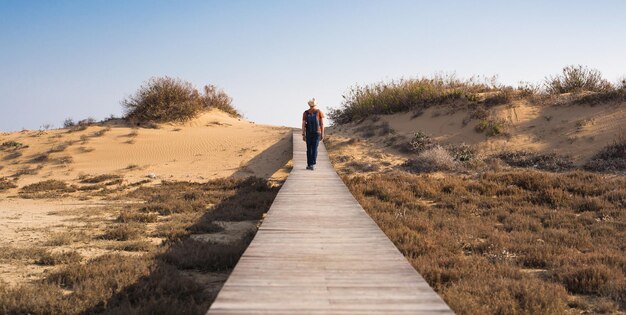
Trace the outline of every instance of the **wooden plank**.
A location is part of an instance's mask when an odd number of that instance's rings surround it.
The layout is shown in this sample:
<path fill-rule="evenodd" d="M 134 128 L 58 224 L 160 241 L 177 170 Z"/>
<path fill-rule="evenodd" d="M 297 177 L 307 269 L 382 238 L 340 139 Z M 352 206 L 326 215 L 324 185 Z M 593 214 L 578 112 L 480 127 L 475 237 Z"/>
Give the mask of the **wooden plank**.
<path fill-rule="evenodd" d="M 414 269 L 360 206 L 333 169 L 324 146 L 321 142 L 315 171 L 306 170 L 306 156 L 305 145 L 298 132 L 294 132 L 294 167 L 273 203 L 256 236 L 243 255 L 209 310 L 209 314 L 452 314 L 451 310 Z"/>

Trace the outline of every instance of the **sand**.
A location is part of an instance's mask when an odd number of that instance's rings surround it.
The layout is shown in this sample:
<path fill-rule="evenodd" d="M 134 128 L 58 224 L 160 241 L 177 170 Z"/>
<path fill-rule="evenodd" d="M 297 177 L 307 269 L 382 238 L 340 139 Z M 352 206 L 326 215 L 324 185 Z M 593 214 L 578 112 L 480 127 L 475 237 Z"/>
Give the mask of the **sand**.
<path fill-rule="evenodd" d="M 20 169 L 42 167 L 35 175 L 21 175 L 18 182 L 20 186 L 45 179 L 73 180 L 82 175 L 117 174 L 123 175 L 127 181 L 139 180 L 151 176 L 159 179 L 201 181 L 213 178 L 233 176 L 242 177 L 253 175 L 266 178 L 270 177 L 290 159 L 291 154 L 289 134 L 290 128 L 261 125 L 242 119 L 234 118 L 220 111 L 212 110 L 185 124 L 161 124 L 158 129 L 139 128 L 135 129 L 110 123 L 110 130 L 106 131 L 106 126 L 92 126 L 85 130 L 70 133 L 65 129 L 45 131 L 26 131 L 0 134 L 0 142 L 12 140 L 29 146 L 21 151 L 22 157 L 7 159 L 8 153 L 4 152 L 0 153 L 2 159 L 0 173 L 0 177 L 9 177 Z M 38 156 L 66 143 L 72 143 L 60 152 L 50 153 L 46 163 L 31 162 Z M 72 160 L 67 164 L 62 160 L 67 156 Z M 97 131 L 103 131 L 102 135 L 97 135 Z"/>
<path fill-rule="evenodd" d="M 85 240 L 69 246 L 47 246 L 52 251 L 75 250 L 88 259 L 102 254 L 107 251 L 91 247 L 89 243 L 115 216 L 123 200 L 109 200 L 105 198 L 91 197 L 87 200 L 81 200 L 76 197 L 60 197 L 44 199 L 21 199 L 18 194 L 20 187 L 47 179 L 61 180 L 69 184 L 77 184 L 80 177 L 107 174 L 122 175 L 125 185 L 150 179 L 145 185 L 153 185 L 165 180 L 176 180 L 201 182 L 216 178 L 233 176 L 238 178 L 257 176 L 272 180 L 284 180 L 288 174 L 291 155 L 291 128 L 256 124 L 245 119 L 235 118 L 217 110 L 211 110 L 186 123 L 180 124 L 171 123 L 161 124 L 156 128 L 133 128 L 117 122 L 91 126 L 84 130 L 72 132 L 65 129 L 11 132 L 0 133 L 0 144 L 6 141 L 16 141 L 29 147 L 16 151 L 22 154 L 16 157 L 14 151 L 0 151 L 0 177 L 14 179 L 18 187 L 0 192 L 0 248 L 24 248 L 45 246 L 54 235 L 74 231 L 87 234 Z M 39 278 L 52 267 L 34 265 L 32 261 L 0 261 L 0 280 L 12 285 Z M 237 237 L 250 229 L 251 222 L 225 229 L 224 242 Z M 23 169 L 31 169 L 33 174 L 15 175 Z M 36 159 L 47 152 L 47 159 Z"/>

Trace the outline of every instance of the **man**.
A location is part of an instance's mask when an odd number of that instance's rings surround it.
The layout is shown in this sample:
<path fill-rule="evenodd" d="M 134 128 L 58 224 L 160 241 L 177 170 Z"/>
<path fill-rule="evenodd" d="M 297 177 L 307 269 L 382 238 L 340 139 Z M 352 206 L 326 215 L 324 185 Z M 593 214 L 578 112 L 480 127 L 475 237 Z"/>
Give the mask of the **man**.
<path fill-rule="evenodd" d="M 315 98 L 308 101 L 309 109 L 303 113 L 302 124 L 302 131 L 303 141 L 305 141 L 307 146 L 307 169 L 313 171 L 316 163 L 319 141 L 324 139 L 324 126 L 323 121 L 324 115 L 321 110 L 317 109 L 317 103 Z"/>

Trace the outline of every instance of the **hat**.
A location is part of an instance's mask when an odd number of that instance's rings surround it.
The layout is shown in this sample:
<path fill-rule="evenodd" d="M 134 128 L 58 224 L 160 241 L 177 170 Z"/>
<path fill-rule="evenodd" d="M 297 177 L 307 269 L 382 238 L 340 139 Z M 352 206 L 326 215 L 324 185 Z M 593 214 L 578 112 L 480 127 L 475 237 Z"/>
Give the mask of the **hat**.
<path fill-rule="evenodd" d="M 317 102 L 315 98 L 312 98 L 312 99 L 308 101 L 308 105 L 311 107 L 313 107 L 317 105 Z"/>

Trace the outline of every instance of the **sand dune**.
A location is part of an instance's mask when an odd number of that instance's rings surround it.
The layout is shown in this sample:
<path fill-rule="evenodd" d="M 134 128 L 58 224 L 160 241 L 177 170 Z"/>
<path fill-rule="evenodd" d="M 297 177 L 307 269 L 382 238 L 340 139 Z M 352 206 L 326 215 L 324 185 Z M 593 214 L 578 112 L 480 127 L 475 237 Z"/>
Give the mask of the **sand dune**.
<path fill-rule="evenodd" d="M 428 134 L 441 143 L 459 144 L 463 143 L 474 145 L 484 154 L 490 154 L 505 150 L 529 150 L 547 153 L 555 152 L 562 155 L 568 155 L 577 163 L 583 163 L 603 147 L 609 144 L 626 132 L 626 107 L 620 104 L 544 106 L 531 104 L 524 100 L 490 109 L 490 116 L 505 121 L 506 130 L 505 135 L 490 137 L 475 131 L 475 127 L 480 121 L 476 119 L 466 121 L 469 114 L 466 110 L 452 111 L 444 107 L 431 107 L 416 118 L 412 112 L 381 116 L 377 122 L 370 121 L 333 128 L 332 133 L 344 137 L 363 137 L 363 130 L 386 123 L 395 131 L 395 135 L 403 135 L 409 137 L 418 131 Z M 376 135 L 368 138 L 368 142 L 384 146 L 389 137 Z"/>
<path fill-rule="evenodd" d="M 161 124 L 158 129 L 140 128 L 135 129 L 113 124 L 101 126 L 91 126 L 84 131 L 70 132 L 65 129 L 45 131 L 26 131 L 0 134 L 0 142 L 16 141 L 29 146 L 21 151 L 22 156 L 12 158 L 8 152 L 2 152 L 2 166 L 0 177 L 9 177 L 24 169 L 31 168 L 35 174 L 19 176 L 19 186 L 49 178 L 64 180 L 72 180 L 83 174 L 93 175 L 106 174 L 123 174 L 126 180 L 135 181 L 148 176 L 155 176 L 159 179 L 200 181 L 215 177 L 242 176 L 253 175 L 263 177 L 270 177 L 291 158 L 289 128 L 261 125 L 242 119 L 234 118 L 214 109 L 185 124 Z M 266 163 L 247 164 L 255 157 L 259 159 L 264 157 Z M 37 161 L 38 157 L 51 151 L 61 151 L 50 153 L 45 161 Z M 244 172 L 240 169 L 247 166 Z"/>

